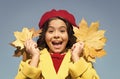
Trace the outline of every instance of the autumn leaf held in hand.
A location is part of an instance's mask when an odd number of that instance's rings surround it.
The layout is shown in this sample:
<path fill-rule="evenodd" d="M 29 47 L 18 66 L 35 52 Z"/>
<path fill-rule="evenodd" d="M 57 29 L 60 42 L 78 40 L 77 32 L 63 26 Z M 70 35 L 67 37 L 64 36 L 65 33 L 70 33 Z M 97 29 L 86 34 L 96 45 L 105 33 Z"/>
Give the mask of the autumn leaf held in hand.
<path fill-rule="evenodd" d="M 19 31 L 14 32 L 14 37 L 15 35 L 16 39 L 13 43 L 12 41 L 12 45 L 16 47 L 20 47 L 22 50 L 24 47 L 24 42 L 29 39 L 32 39 L 33 32 L 31 30 L 30 32 L 28 28 L 23 28 L 22 32 L 17 32 Z"/>
<path fill-rule="evenodd" d="M 16 39 L 16 40 L 11 43 L 10 44 L 14 47 L 16 48 L 14 55 L 15 56 L 19 57 L 21 55 L 25 52 L 24 46 L 24 42 L 29 39 L 31 39 L 40 35 L 41 30 L 35 30 L 34 28 L 30 29 L 26 28 L 24 28 L 23 27 L 22 32 L 17 31 L 13 33 L 15 34 L 14 35 Z"/>
<path fill-rule="evenodd" d="M 75 35 L 77 38 L 77 42 L 81 41 L 84 42 L 85 46 L 84 47 L 83 56 L 89 61 L 90 61 L 94 62 L 96 57 L 101 57 L 105 55 L 106 53 L 104 49 L 103 49 L 105 45 L 106 39 L 105 35 L 104 37 L 105 31 L 106 30 L 99 30 L 99 22 L 92 22 L 90 26 L 89 27 L 87 23 L 83 18 L 79 25 L 79 28 L 73 27 L 74 29 Z"/>

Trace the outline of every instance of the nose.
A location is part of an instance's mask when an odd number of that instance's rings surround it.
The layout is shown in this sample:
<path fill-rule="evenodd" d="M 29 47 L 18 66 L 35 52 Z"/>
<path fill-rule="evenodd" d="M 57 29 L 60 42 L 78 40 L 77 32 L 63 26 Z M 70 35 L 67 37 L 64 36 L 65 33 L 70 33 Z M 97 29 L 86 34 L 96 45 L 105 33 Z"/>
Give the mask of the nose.
<path fill-rule="evenodd" d="M 58 31 L 57 30 L 54 34 L 54 38 L 57 39 L 61 36 L 60 35 Z"/>

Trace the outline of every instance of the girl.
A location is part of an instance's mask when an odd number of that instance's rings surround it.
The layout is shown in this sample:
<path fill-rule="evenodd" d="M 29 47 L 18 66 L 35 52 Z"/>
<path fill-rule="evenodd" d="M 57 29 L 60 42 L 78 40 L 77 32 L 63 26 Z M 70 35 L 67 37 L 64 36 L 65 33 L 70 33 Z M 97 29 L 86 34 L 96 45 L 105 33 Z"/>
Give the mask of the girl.
<path fill-rule="evenodd" d="M 46 12 L 41 18 L 39 24 L 40 29 L 42 29 L 42 33 L 40 35 L 38 41 L 37 39 L 37 43 L 35 42 L 31 39 L 27 40 L 24 45 L 25 45 L 26 50 L 30 55 L 31 53 L 32 58 L 27 60 L 28 61 L 21 61 L 19 68 L 18 74 L 16 75 L 15 79 L 99 79 L 99 78 L 94 68 L 92 68 L 92 64 L 91 62 L 87 62 L 82 56 L 82 50 L 84 46 L 83 42 L 80 42 L 76 43 L 76 37 L 74 36 L 73 27 L 73 26 L 77 26 L 75 22 L 74 16 L 65 10 L 57 10 L 53 9 L 53 10 Z"/>

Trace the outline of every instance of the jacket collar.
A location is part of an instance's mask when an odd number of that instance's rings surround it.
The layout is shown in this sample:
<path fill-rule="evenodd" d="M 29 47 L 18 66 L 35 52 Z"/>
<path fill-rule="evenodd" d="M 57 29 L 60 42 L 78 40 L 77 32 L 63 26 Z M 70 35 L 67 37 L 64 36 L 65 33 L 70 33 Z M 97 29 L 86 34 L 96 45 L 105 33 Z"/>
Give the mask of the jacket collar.
<path fill-rule="evenodd" d="M 41 53 L 40 60 L 40 65 L 42 72 L 43 77 L 45 77 L 45 79 L 59 79 L 57 78 L 64 79 L 68 74 L 68 69 L 69 71 L 68 67 L 69 69 L 68 65 L 69 67 L 70 57 L 71 57 L 70 54 L 71 56 L 70 51 L 69 49 L 65 56 L 58 71 L 58 73 L 55 72 L 57 71 L 55 71 L 53 63 L 50 55 L 48 51 L 46 50 L 48 49 L 44 49 L 39 53 Z"/>

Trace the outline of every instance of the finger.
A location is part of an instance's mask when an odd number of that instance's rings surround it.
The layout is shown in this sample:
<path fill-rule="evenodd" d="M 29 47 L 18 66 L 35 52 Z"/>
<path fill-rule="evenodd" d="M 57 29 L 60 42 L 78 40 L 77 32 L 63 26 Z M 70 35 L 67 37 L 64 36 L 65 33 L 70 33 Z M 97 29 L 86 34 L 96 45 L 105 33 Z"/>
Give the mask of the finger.
<path fill-rule="evenodd" d="M 74 43 L 71 49 L 73 51 L 75 47 L 75 45 Z"/>
<path fill-rule="evenodd" d="M 84 47 L 84 43 L 83 42 L 79 42 L 79 44 L 81 47 L 82 49 Z"/>

